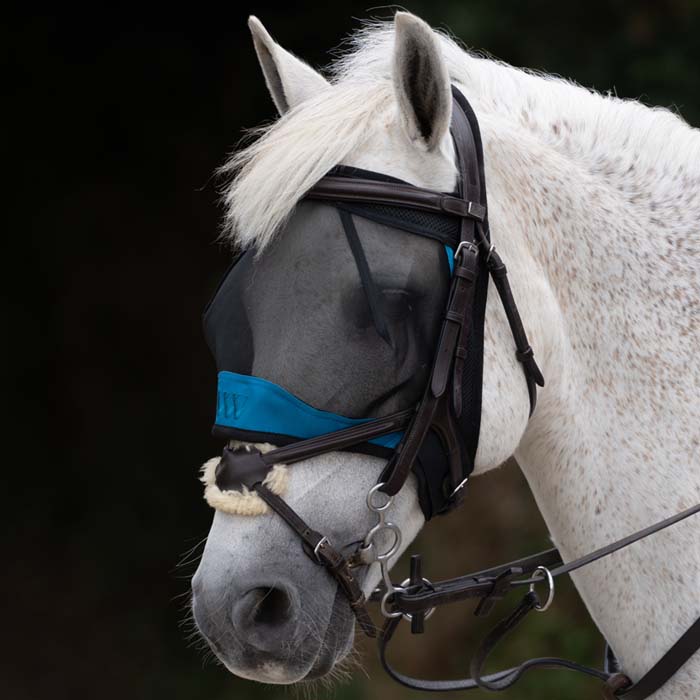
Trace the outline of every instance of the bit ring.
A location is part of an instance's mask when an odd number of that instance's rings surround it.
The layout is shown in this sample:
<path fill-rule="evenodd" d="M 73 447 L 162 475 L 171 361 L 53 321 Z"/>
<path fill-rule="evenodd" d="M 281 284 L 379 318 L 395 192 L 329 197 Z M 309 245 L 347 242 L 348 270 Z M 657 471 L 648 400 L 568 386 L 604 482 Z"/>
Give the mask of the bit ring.
<path fill-rule="evenodd" d="M 393 501 L 393 497 L 386 494 L 387 501 L 381 506 L 376 506 L 373 501 L 374 496 L 385 484 L 384 482 L 380 482 L 371 488 L 367 495 L 366 502 L 369 510 L 376 513 L 382 513 L 390 507 Z"/>
<path fill-rule="evenodd" d="M 427 609 L 424 613 L 424 620 L 428 620 L 432 616 L 436 609 L 435 606 Z M 403 616 L 404 619 L 410 622 L 413 618 L 413 614 L 409 613 L 404 613 Z M 401 588 L 405 590 L 405 587 L 410 584 L 410 578 L 406 578 L 401 584 Z M 423 583 L 431 587 L 433 583 L 423 576 L 422 578 Z"/>

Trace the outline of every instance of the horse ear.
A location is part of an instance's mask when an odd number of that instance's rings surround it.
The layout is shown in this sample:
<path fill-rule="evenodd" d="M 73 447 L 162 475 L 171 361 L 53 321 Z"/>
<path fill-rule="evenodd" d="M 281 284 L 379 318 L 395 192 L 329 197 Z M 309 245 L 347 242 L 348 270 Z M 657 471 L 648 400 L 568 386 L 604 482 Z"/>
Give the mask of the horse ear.
<path fill-rule="evenodd" d="M 393 61 L 393 81 L 402 123 L 410 139 L 428 150 L 437 148 L 450 126 L 452 104 L 449 75 L 436 34 L 423 20 L 407 12 L 397 12 L 395 16 L 395 41 Z"/>
<path fill-rule="evenodd" d="M 303 101 L 329 87 L 329 83 L 315 70 L 276 43 L 256 16 L 249 16 L 248 25 L 252 35 L 254 45 L 267 86 L 279 113 L 283 114 Z"/>

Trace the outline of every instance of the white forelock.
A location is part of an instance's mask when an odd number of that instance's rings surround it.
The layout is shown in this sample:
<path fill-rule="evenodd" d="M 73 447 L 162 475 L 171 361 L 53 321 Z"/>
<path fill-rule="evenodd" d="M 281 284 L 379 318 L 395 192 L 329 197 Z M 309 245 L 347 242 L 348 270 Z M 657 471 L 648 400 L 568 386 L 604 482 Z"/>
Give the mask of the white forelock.
<path fill-rule="evenodd" d="M 391 104 L 385 85 L 379 84 L 371 86 L 351 85 L 337 85 L 289 111 L 271 126 L 259 130 L 260 137 L 250 146 L 234 154 L 221 171 L 234 176 L 224 195 L 226 209 L 224 235 L 244 247 L 264 248 L 285 221 L 302 195 L 364 140 L 373 120 L 380 117 Z"/>

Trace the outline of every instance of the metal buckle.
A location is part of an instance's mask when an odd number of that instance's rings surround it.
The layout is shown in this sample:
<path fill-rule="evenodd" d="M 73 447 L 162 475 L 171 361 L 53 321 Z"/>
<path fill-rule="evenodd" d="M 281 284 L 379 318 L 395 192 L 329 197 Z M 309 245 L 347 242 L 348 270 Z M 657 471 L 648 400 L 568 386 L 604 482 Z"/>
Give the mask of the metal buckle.
<path fill-rule="evenodd" d="M 459 257 L 463 250 L 468 250 L 473 253 L 478 253 L 478 249 L 472 242 L 468 241 L 461 241 L 455 251 L 454 256 L 455 259 L 459 258 Z"/>
<path fill-rule="evenodd" d="M 544 604 L 538 603 L 536 604 L 534 609 L 538 612 L 544 612 L 550 608 L 554 598 L 555 586 L 553 577 L 549 569 L 543 566 L 538 566 L 533 573 L 533 578 L 536 578 L 540 573 L 543 581 L 546 581 L 548 586 L 548 595 Z M 535 583 L 531 583 L 529 587 L 529 593 L 535 593 Z"/>
<path fill-rule="evenodd" d="M 313 553 L 316 559 L 320 564 L 322 561 L 318 553 L 321 546 L 325 543 L 330 545 L 329 539 L 324 535 L 315 546 L 313 550 Z"/>

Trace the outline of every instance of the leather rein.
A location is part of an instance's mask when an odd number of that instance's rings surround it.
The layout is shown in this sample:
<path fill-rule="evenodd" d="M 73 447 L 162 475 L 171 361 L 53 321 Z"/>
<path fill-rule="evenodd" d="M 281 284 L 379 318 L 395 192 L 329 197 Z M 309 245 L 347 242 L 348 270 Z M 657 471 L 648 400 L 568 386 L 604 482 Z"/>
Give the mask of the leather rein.
<path fill-rule="evenodd" d="M 699 505 L 566 564 L 555 548 L 507 564 L 433 584 L 422 576 L 419 554 L 411 558 L 410 578 L 396 586 L 389 577 L 389 560 L 400 550 L 401 530 L 384 516 L 395 495 L 403 487 L 429 431 L 437 433 L 447 455 L 451 488 L 448 501 L 450 508 L 460 503 L 471 470 L 457 420 L 462 411 L 462 378 L 476 279 L 481 271 L 488 271 L 504 307 L 527 384 L 531 415 L 536 405 L 536 387 L 545 385 L 530 346 L 508 280 L 506 267 L 490 242 L 481 139 L 476 118 L 467 100 L 453 87 L 453 120 L 451 129 L 461 177 L 458 197 L 399 183 L 330 176 L 323 178 L 306 194 L 306 198 L 339 203 L 383 204 L 460 217 L 460 231 L 448 301 L 428 383 L 417 407 L 262 453 L 252 448 L 226 447 L 216 471 L 216 482 L 223 491 L 245 487 L 256 492 L 300 537 L 305 554 L 328 570 L 343 590 L 362 630 L 372 638 L 378 634 L 366 607 L 367 601 L 352 570 L 379 563 L 384 583 L 369 598 L 378 602 L 386 621 L 378 636 L 380 657 L 385 670 L 398 682 L 411 688 L 433 692 L 479 688 L 496 691 L 507 689 L 531 668 L 566 668 L 591 675 L 605 682 L 606 697 L 642 700 L 660 688 L 700 647 L 700 617 L 636 685 L 621 673 L 611 651 L 605 669 L 600 671 L 558 658 L 537 658 L 503 671 L 483 676 L 483 667 L 492 648 L 533 610 L 545 612 L 554 597 L 554 580 L 700 512 Z M 403 430 L 403 436 L 376 485 L 368 494 L 367 506 L 379 519 L 353 554 L 346 559 L 323 534 L 313 529 L 283 500 L 262 483 L 273 465 L 290 464 L 331 451 L 342 450 L 378 437 Z M 413 634 L 423 633 L 425 621 L 436 607 L 468 599 L 477 599 L 476 616 L 488 616 L 497 601 L 514 589 L 528 587 L 520 604 L 488 634 L 471 661 L 471 678 L 449 681 L 434 681 L 411 678 L 390 667 L 386 650 L 402 618 L 410 621 Z M 388 532 L 392 546 L 379 553 L 378 538 Z M 547 599 L 542 603 L 535 587 L 547 583 Z"/>
<path fill-rule="evenodd" d="M 558 550 L 554 548 L 506 564 L 447 580 L 432 583 L 422 577 L 420 569 L 420 554 L 411 557 L 411 575 L 405 586 L 395 588 L 390 619 L 386 622 L 379 639 L 379 651 L 382 664 L 387 673 L 398 682 L 413 689 L 435 692 L 481 688 L 485 690 L 500 691 L 509 688 L 527 671 L 536 668 L 564 668 L 596 677 L 604 682 L 604 697 L 628 700 L 643 700 L 658 690 L 700 647 L 700 617 L 696 620 L 658 662 L 635 684 L 619 670 L 619 665 L 610 648 L 606 647 L 606 667 L 601 671 L 563 659 L 553 657 L 533 658 L 516 667 L 486 675 L 482 674 L 485 662 L 497 643 L 516 627 L 530 611 L 545 612 L 554 601 L 555 579 L 601 559 L 700 512 L 700 504 L 565 564 Z M 443 681 L 435 681 L 412 678 L 393 669 L 387 660 L 387 648 L 402 618 L 410 621 L 412 634 L 422 634 L 424 621 L 436 607 L 470 599 L 479 600 L 473 614 L 479 617 L 488 615 L 496 603 L 516 588 L 529 588 L 519 605 L 486 636 L 470 662 L 471 678 Z M 535 589 L 540 583 L 547 586 L 546 598 L 543 603 Z"/>

